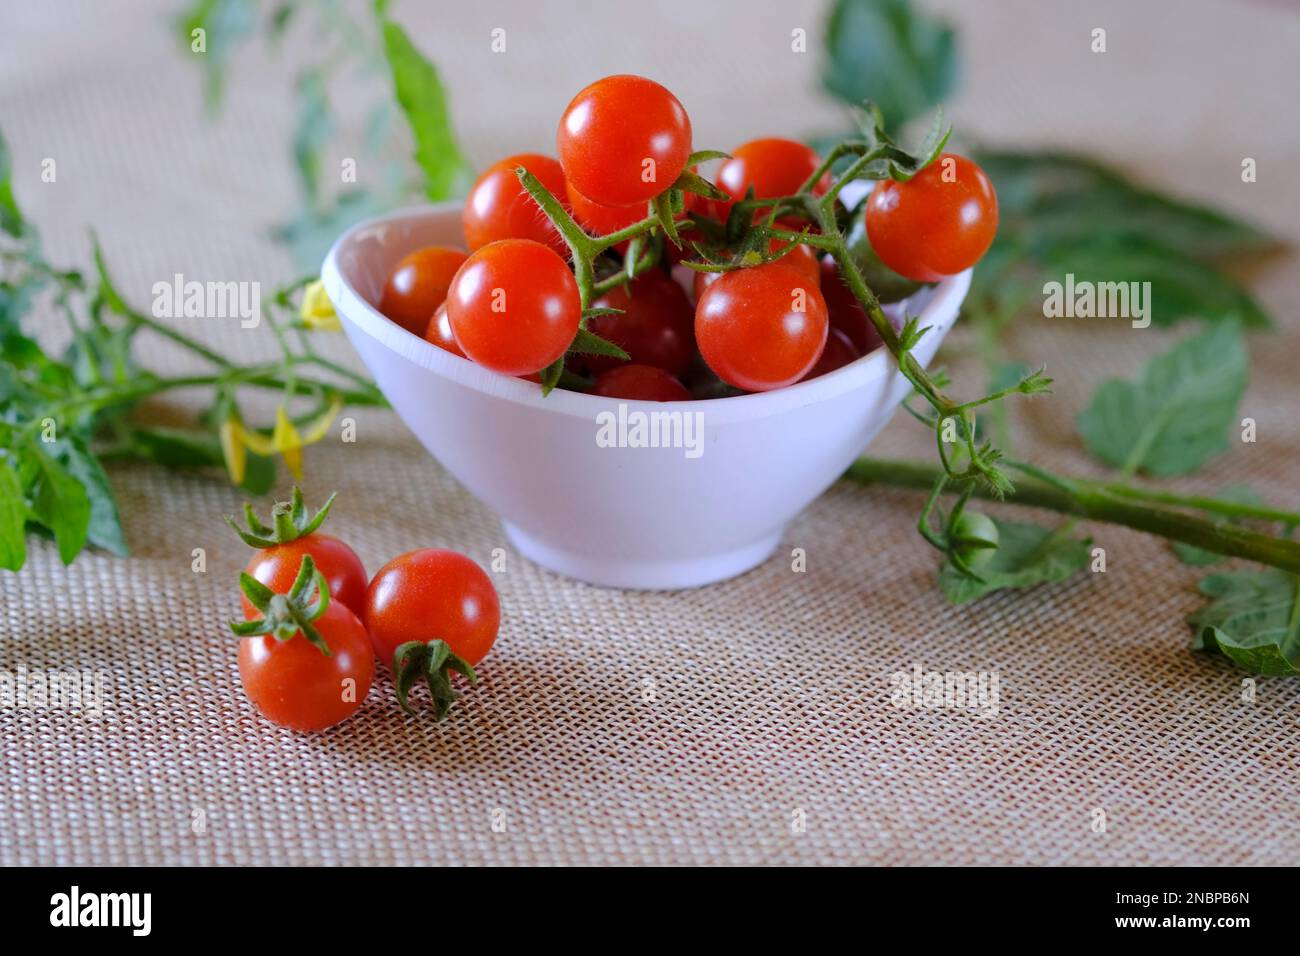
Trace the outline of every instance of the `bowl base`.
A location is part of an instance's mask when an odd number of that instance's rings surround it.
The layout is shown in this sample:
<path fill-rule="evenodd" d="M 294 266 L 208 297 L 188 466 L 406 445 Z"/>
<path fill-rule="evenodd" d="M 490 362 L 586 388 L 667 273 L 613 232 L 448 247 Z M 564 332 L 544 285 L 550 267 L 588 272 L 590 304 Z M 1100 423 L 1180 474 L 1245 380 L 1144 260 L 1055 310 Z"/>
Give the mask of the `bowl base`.
<path fill-rule="evenodd" d="M 697 587 L 734 577 L 759 565 L 773 554 L 780 542 L 781 530 L 746 546 L 728 551 L 691 558 L 656 561 L 620 560 L 560 549 L 530 535 L 509 522 L 503 521 L 502 525 L 508 538 L 523 555 L 548 570 L 597 586 L 644 590 L 667 590 Z"/>

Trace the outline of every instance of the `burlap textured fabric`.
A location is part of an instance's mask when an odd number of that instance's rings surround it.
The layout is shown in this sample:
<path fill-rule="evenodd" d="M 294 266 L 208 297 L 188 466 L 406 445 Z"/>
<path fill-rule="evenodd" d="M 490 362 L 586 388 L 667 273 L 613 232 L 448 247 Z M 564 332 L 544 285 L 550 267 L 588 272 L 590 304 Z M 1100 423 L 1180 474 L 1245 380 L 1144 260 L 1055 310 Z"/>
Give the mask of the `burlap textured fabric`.
<path fill-rule="evenodd" d="M 1196 572 L 1177 563 L 1161 542 L 1111 527 L 1089 528 L 1108 553 L 1108 572 L 953 609 L 934 588 L 935 557 L 914 534 L 918 495 L 838 485 L 796 521 L 776 558 L 739 579 L 697 591 L 645 594 L 587 588 L 538 569 L 510 550 L 493 516 L 427 457 L 392 414 L 360 414 L 356 446 L 327 442 L 308 451 L 309 495 L 340 491 L 330 530 L 353 543 L 371 571 L 403 549 L 453 546 L 486 565 L 494 548 L 507 548 L 506 572 L 495 575 L 505 620 L 479 689 L 442 725 L 402 716 L 382 678 L 358 716 L 326 734 L 303 738 L 260 720 L 243 696 L 224 619 L 237 611 L 233 579 L 248 553 L 218 520 L 241 502 L 222 479 L 133 466 L 112 469 L 133 558 L 88 554 L 65 570 L 51 547 L 37 544 L 22 575 L 0 574 L 0 669 L 102 671 L 108 682 L 103 715 L 28 709 L 0 711 L 0 863 L 908 863 L 1295 863 L 1300 856 L 1296 806 L 1298 681 L 1261 679 L 1253 702 L 1242 700 L 1242 673 L 1187 650 Z M 198 79 L 157 10 L 85 2 L 7 8 L 0 46 L 0 117 L 16 158 L 18 195 L 62 261 L 85 263 L 85 226 L 97 227 L 122 286 L 140 303 L 160 278 L 260 279 L 268 289 L 293 271 L 265 231 L 295 205 L 286 152 L 293 45 L 278 61 L 255 44 L 235 60 L 225 117 L 211 125 L 198 116 Z M 991 139 L 1085 147 L 1165 184 L 1220 202 L 1295 241 L 1300 139 L 1290 84 L 1277 82 L 1300 42 L 1296 15 L 1273 5 L 1180 4 L 1177 21 L 1146 5 L 1014 4 L 950 11 L 963 30 L 969 78 L 952 111 L 961 128 Z M 630 26 L 612 4 L 562 28 L 521 4 L 396 11 L 447 74 L 463 140 L 479 165 L 509 150 L 549 147 L 552 125 L 572 90 L 608 71 L 647 71 L 678 91 L 692 113 L 699 145 L 724 147 L 752 136 L 834 126 L 837 111 L 814 91 L 815 54 L 766 67 L 722 34 L 682 33 L 689 4 L 665 4 L 660 22 Z M 1259 443 L 1236 446 L 1183 486 L 1210 489 L 1245 479 L 1276 504 L 1296 507 L 1300 440 L 1295 385 L 1300 284 L 1292 257 L 1261 271 L 1255 288 L 1282 327 L 1252 339 L 1253 374 L 1242 412 L 1258 420 Z M 1016 448 L 1064 470 L 1096 469 L 1079 450 L 1072 418 L 1101 377 L 1130 373 L 1172 338 L 1073 320 L 1027 322 L 1012 343 L 1016 357 L 1047 362 L 1058 394 L 1020 407 Z M 998 714 L 895 708 L 889 675 L 922 668 L 998 673 Z M 752 35 L 784 49 L 793 26 L 820 33 L 821 5 L 753 4 Z M 243 357 L 266 354 L 266 335 L 211 321 L 199 333 Z M 928 456 L 928 439 L 900 416 L 871 451 Z M 517 52 L 490 60 L 486 31 L 502 21 Z M 155 340 L 147 360 L 174 370 L 187 361 Z M 948 361 L 957 378 L 974 372 L 956 335 Z M 1112 53 L 1089 54 L 1088 30 L 1106 25 Z M 1258 159 L 1260 182 L 1240 183 L 1241 157 Z M 41 158 L 57 158 L 58 182 L 39 182 Z M 365 103 L 374 90 L 346 88 L 341 103 Z M 207 549 L 208 573 L 191 571 L 193 548 Z M 791 549 L 806 549 L 807 572 L 791 570 Z M 543 65 L 557 48 L 592 52 Z"/>

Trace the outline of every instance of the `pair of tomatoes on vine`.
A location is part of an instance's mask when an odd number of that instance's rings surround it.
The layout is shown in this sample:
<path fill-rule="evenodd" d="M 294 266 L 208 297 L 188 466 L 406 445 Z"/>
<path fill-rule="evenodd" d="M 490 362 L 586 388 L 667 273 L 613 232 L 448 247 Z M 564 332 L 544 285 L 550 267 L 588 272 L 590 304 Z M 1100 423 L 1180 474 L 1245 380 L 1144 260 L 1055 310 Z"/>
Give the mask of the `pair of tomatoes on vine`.
<path fill-rule="evenodd" d="M 672 206 L 678 231 L 693 241 L 723 236 L 737 201 L 797 195 L 822 196 L 834 186 L 833 174 L 810 147 L 785 137 L 755 139 L 726 154 L 704 190 L 694 168 L 691 120 L 677 98 L 657 82 L 638 76 L 609 76 L 586 87 L 572 99 L 558 123 L 556 158 L 536 153 L 513 154 L 488 168 L 473 186 L 464 207 L 463 226 L 470 253 L 442 247 L 417 250 L 397 265 L 385 288 L 379 309 L 426 340 L 499 373 L 534 379 L 561 359 L 593 395 L 663 401 L 690 398 L 687 385 L 711 374 L 736 390 L 763 391 L 785 387 L 846 365 L 880 344 L 880 338 L 862 302 L 841 279 L 842 263 L 809 244 L 772 238 L 754 264 L 738 268 L 698 260 L 694 277 L 674 276 L 673 266 L 687 257 L 650 218 L 665 215 L 660 198 L 678 183 L 683 200 Z M 959 156 L 944 153 L 906 182 L 886 180 L 875 185 L 862 213 L 869 242 L 882 263 L 903 277 L 929 283 L 968 268 L 986 252 L 996 230 L 997 210 L 993 188 L 977 165 Z M 584 272 L 570 261 L 575 248 L 519 180 L 522 166 L 591 237 L 629 231 Z M 584 317 L 579 276 L 598 273 L 605 291 L 588 304 L 587 331 L 622 349 L 627 359 L 571 352 Z M 808 224 L 787 210 L 775 221 L 759 206 L 751 223 L 797 232 Z M 642 250 L 628 242 L 644 233 L 662 251 L 655 262 L 618 262 Z"/>
<path fill-rule="evenodd" d="M 322 730 L 343 721 L 358 709 L 372 686 L 376 658 L 392 667 L 399 703 L 410 712 L 408 691 L 418 678 L 426 681 L 439 719 L 457 698 L 449 674 L 456 671 L 475 683 L 474 667 L 485 657 L 495 641 L 500 621 L 499 597 L 486 573 L 468 557 L 445 549 L 420 549 L 395 557 L 370 580 L 357 553 L 344 541 L 318 531 L 334 501 L 333 494 L 315 514 L 309 517 L 299 488 L 294 488 L 291 500 L 274 505 L 271 524 L 265 524 L 246 506 L 247 530 L 226 519 L 246 543 L 258 550 L 241 575 L 244 620 L 230 626 L 242 638 L 237 659 L 245 692 L 261 713 L 273 722 L 300 731 Z"/>

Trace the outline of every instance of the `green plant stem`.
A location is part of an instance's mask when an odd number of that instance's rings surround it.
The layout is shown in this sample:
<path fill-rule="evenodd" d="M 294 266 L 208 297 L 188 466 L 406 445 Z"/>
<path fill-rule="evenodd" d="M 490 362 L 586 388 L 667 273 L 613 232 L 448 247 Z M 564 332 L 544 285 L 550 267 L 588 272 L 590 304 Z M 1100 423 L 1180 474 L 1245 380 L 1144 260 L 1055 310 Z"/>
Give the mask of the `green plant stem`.
<path fill-rule="evenodd" d="M 1300 542 L 1261 533 L 1220 520 L 1210 520 L 1166 505 L 1137 504 L 1115 491 L 1116 485 L 1083 478 L 1055 475 L 1035 469 L 1017 481 L 1014 492 L 1005 497 L 1009 503 L 1051 510 L 1066 515 L 1124 526 L 1184 543 L 1227 556 L 1243 558 L 1294 573 L 1300 573 Z M 864 485 L 883 485 L 932 491 L 945 473 L 939 466 L 917 461 L 863 458 L 852 464 L 845 476 Z M 972 494 L 984 498 L 996 497 L 991 490 L 976 482 Z M 953 491 L 964 490 L 960 482 L 951 482 Z M 1182 503 L 1204 499 L 1178 499 Z"/>

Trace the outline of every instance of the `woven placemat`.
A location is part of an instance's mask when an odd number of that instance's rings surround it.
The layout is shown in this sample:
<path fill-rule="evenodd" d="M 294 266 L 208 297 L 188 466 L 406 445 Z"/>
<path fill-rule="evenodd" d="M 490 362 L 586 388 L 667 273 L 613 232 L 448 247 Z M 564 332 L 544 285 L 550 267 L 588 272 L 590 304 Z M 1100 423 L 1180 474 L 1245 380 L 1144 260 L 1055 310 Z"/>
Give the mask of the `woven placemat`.
<path fill-rule="evenodd" d="M 37 543 L 22 575 L 0 574 L 0 671 L 87 670 L 106 681 L 102 714 L 33 708 L 0 711 L 0 864 L 39 863 L 777 863 L 1295 863 L 1300 856 L 1296 811 L 1298 682 L 1265 678 L 1247 703 L 1239 671 L 1187 650 L 1196 576 L 1160 542 L 1118 528 L 1089 528 L 1108 552 L 1108 571 L 955 609 L 934 588 L 935 556 L 914 534 L 917 494 L 837 485 L 791 525 L 775 558 L 736 580 L 686 593 L 632 593 L 581 586 L 533 566 L 511 549 L 494 517 L 432 461 L 390 413 L 359 414 L 356 446 L 326 442 L 308 451 L 308 496 L 340 491 L 330 529 L 354 545 L 370 570 L 409 547 L 452 546 L 487 566 L 494 548 L 505 548 L 502 633 L 475 690 L 442 725 L 401 715 L 385 677 L 353 720 L 308 738 L 260 720 L 243 695 L 224 619 L 237 611 L 233 579 L 248 552 L 218 520 L 241 503 L 223 479 L 127 465 L 111 471 L 134 557 L 88 554 L 64 569 L 51 547 Z M 197 77 L 157 15 L 72 3 L 22 8 L 0 44 L 0 112 L 18 164 L 18 192 L 57 257 L 82 262 L 85 224 L 97 226 L 123 287 L 140 302 L 160 277 L 261 279 L 268 288 L 292 270 L 264 230 L 294 203 L 283 146 L 289 134 L 288 66 L 257 52 L 236 62 L 225 119 L 211 126 L 196 115 Z M 622 65 L 662 74 L 720 141 L 806 126 L 833 111 L 813 91 L 814 64 L 794 61 L 809 89 L 731 109 L 715 93 L 722 70 L 774 86 L 747 52 L 712 33 L 679 42 L 686 4 L 666 4 L 662 20 L 631 35 L 609 4 L 563 37 L 522 2 L 435 23 L 434 11 L 399 11 L 451 80 L 465 140 L 478 159 L 545 140 L 565 91 Z M 1155 34 L 1177 26 L 1189 57 L 1213 42 L 1218 6 L 1170 25 L 1157 14 L 1115 8 L 1108 13 L 1128 45 L 1086 96 L 1070 71 L 1054 68 L 1073 7 L 1012 3 L 990 24 L 964 23 L 973 78 L 959 107 L 988 132 L 1027 136 L 1054 95 L 1093 104 L 1073 121 L 1105 151 L 1104 129 L 1136 130 L 1156 115 L 1160 78 L 1186 65 Z M 1283 228 L 1276 209 L 1297 209 L 1297 188 L 1277 173 L 1250 195 L 1229 192 L 1240 158 L 1200 133 L 1237 95 L 1270 96 L 1251 66 L 1295 46 L 1296 23 L 1283 9 L 1246 8 L 1215 70 L 1187 73 L 1161 142 L 1146 143 L 1152 164 L 1175 155 L 1169 144 L 1195 142 L 1199 153 L 1169 163 L 1168 178 Z M 1300 444 L 1294 380 L 1300 284 L 1294 258 L 1261 275 L 1257 290 L 1284 329 L 1252 340 L 1253 380 L 1242 412 L 1257 419 L 1260 441 L 1218 458 L 1187 487 L 1214 488 L 1242 478 L 1278 504 L 1295 507 Z M 1062 387 L 1017 417 L 1016 448 L 1066 471 L 1096 469 L 1078 450 L 1072 418 L 1100 377 L 1129 373 L 1171 341 L 1161 335 L 1039 319 L 1016 334 L 1015 354 L 1046 361 Z M 915 669 L 996 674 L 998 712 L 898 708 L 891 676 Z M 528 104 L 501 104 L 492 84 L 516 81 L 558 48 L 594 50 L 590 62 L 554 64 L 544 92 L 527 86 Z M 755 4 L 751 37 L 788 37 L 791 22 L 817 29 L 820 5 Z M 1262 134 L 1260 169 L 1295 169 L 1297 133 L 1243 120 Z M 871 450 L 880 454 L 929 455 L 927 436 L 899 417 Z M 265 354 L 263 334 L 216 322 L 199 331 L 238 355 Z M 488 19 L 517 24 L 515 53 L 486 74 Z M 978 69 L 1009 49 L 1026 58 L 1001 81 Z M 59 159 L 59 183 L 41 184 L 35 171 L 45 155 Z M 179 369 L 184 359 L 152 342 L 147 362 Z M 978 370 L 962 359 L 959 333 L 949 363 L 958 380 Z M 1135 117 L 1105 115 L 1124 89 Z M 191 570 L 193 548 L 206 549 L 207 573 Z M 792 570 L 791 549 L 806 550 L 807 571 Z M 586 40 L 619 29 L 612 50 Z"/>

